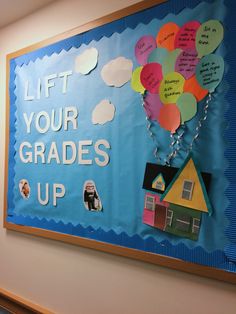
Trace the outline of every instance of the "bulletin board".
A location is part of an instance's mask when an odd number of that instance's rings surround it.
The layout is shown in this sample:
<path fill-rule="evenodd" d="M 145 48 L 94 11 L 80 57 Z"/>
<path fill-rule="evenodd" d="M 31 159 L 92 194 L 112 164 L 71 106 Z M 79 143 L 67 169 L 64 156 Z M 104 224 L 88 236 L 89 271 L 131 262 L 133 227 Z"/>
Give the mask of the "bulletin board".
<path fill-rule="evenodd" d="M 236 29 L 234 21 L 235 3 L 223 0 L 159 1 L 144 1 L 63 34 L 13 53 L 7 56 L 7 98 L 5 199 L 4 226 L 8 229 L 49 238 L 149 262 L 188 272 L 236 283 L 236 270 L 235 149 L 236 115 L 234 74 L 236 69 L 235 60 L 236 50 L 233 40 Z"/>

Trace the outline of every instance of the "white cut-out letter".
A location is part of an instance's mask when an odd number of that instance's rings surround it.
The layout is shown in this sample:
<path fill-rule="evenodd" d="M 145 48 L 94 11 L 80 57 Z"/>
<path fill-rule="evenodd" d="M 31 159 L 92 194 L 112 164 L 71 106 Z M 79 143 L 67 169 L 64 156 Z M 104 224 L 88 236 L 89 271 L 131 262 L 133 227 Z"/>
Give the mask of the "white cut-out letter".
<path fill-rule="evenodd" d="M 64 118 L 64 130 L 68 130 L 68 123 L 71 122 L 73 127 L 73 129 L 77 129 L 77 120 L 78 112 L 76 107 L 65 107 Z M 72 113 L 72 115 L 69 114 Z"/>
<path fill-rule="evenodd" d="M 29 83 L 28 79 L 25 83 L 24 96 L 24 100 L 29 101 L 30 101 L 34 100 L 34 96 L 33 95 L 29 96 L 31 95 L 28 95 L 29 89 Z"/>
<path fill-rule="evenodd" d="M 64 197 L 65 193 L 65 186 L 62 184 L 55 183 L 54 185 L 53 183 L 53 206 L 57 206 L 57 198 L 60 198 Z M 59 190 L 61 191 L 56 191 Z"/>
<path fill-rule="evenodd" d="M 97 164 L 98 165 L 102 167 L 106 166 L 109 162 L 109 155 L 104 151 L 99 148 L 100 145 L 102 145 L 106 148 L 109 149 L 111 148 L 110 145 L 107 140 L 103 139 L 99 140 L 95 143 L 95 151 L 97 154 L 98 155 L 102 156 L 104 160 L 101 161 L 99 158 L 95 157 L 95 161 Z"/>
<path fill-rule="evenodd" d="M 59 108 L 59 113 L 58 124 L 59 125 L 55 126 L 55 109 L 52 109 L 51 122 L 51 129 L 56 132 L 60 130 L 62 126 L 62 108 Z"/>
<path fill-rule="evenodd" d="M 27 147 L 31 149 L 32 147 L 32 145 L 28 142 L 22 142 L 20 145 L 19 150 L 19 154 L 20 158 L 23 163 L 27 163 L 32 162 L 32 152 L 30 151 L 25 152 L 26 159 L 23 155 L 23 151 L 24 147 Z"/>
<path fill-rule="evenodd" d="M 44 156 L 45 148 L 45 144 L 41 142 L 36 142 L 34 148 L 34 163 L 38 164 L 38 157 L 41 157 L 41 162 L 44 163 L 45 163 L 45 154 Z"/>
<path fill-rule="evenodd" d="M 71 70 L 69 71 L 61 72 L 59 75 L 60 78 L 63 78 L 63 82 L 62 91 L 63 94 L 67 93 L 68 80 L 68 76 L 72 75 L 72 71 Z"/>
<path fill-rule="evenodd" d="M 80 164 L 84 164 L 88 165 L 92 164 L 92 160 L 90 159 L 83 159 L 83 155 L 89 153 L 89 150 L 88 149 L 84 149 L 83 146 L 91 146 L 92 144 L 92 140 L 82 140 L 84 141 L 79 141 L 78 156 L 78 163 Z"/>
<path fill-rule="evenodd" d="M 51 159 L 55 159 L 58 165 L 59 163 L 60 165 L 60 161 L 57 148 L 56 142 L 52 142 L 50 148 L 48 155 L 47 163 L 49 164 L 51 163 Z"/>
<path fill-rule="evenodd" d="M 27 132 L 28 133 L 32 132 L 31 131 L 31 125 L 34 114 L 34 112 L 30 112 L 32 113 L 30 114 L 29 119 L 26 113 L 23 113 L 23 116 L 26 124 Z"/>
<path fill-rule="evenodd" d="M 39 133 L 46 133 L 48 130 L 50 126 L 50 118 L 47 112 L 46 111 L 42 111 L 40 112 L 36 115 L 35 124 L 36 128 Z M 42 117 L 44 117 L 46 122 L 44 127 L 41 127 L 40 122 L 40 121 Z"/>
<path fill-rule="evenodd" d="M 56 78 L 57 78 L 57 74 L 52 74 L 46 77 L 45 78 L 45 97 L 48 98 L 49 96 L 49 90 L 50 88 L 55 86 L 55 82 L 49 82 L 52 80 Z"/>
<path fill-rule="evenodd" d="M 75 161 L 76 157 L 76 146 L 74 142 L 70 141 L 67 141 L 63 142 L 63 149 L 62 147 L 63 155 L 63 164 L 71 164 Z M 68 150 L 67 149 L 69 146 L 71 149 L 71 156 L 69 159 L 67 155 Z"/>
<path fill-rule="evenodd" d="M 37 183 L 38 196 L 38 200 L 40 204 L 44 206 L 48 204 L 49 200 L 49 185 L 50 184 L 46 183 L 45 193 L 45 197 L 44 201 L 41 197 L 41 184 L 39 183 Z"/>

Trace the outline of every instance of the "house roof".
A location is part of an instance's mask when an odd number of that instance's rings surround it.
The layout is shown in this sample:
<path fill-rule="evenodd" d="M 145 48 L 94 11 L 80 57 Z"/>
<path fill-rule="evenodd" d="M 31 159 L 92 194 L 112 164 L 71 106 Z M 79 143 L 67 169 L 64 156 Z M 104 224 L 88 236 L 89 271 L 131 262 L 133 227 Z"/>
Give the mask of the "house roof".
<path fill-rule="evenodd" d="M 212 208 L 208 196 L 205 184 L 202 175 L 196 166 L 192 154 L 189 154 L 182 166 L 175 175 L 172 181 L 167 188 L 161 197 L 161 200 L 165 200 L 171 202 L 184 206 L 192 208 L 198 210 L 208 212 L 210 216 L 212 213 Z M 195 186 L 196 191 L 193 196 L 193 198 L 191 201 L 181 198 L 182 183 L 185 178 L 194 178 L 196 187 Z"/>
<path fill-rule="evenodd" d="M 143 183 L 143 189 L 144 189 L 158 193 L 163 195 L 164 191 L 158 191 L 152 187 L 153 180 L 161 173 L 165 181 L 166 188 L 169 186 L 172 181 L 179 170 L 179 168 L 169 166 L 165 166 L 151 163 L 147 163 L 146 166 L 144 178 Z M 206 190 L 206 192 L 208 192 L 210 184 L 211 178 L 211 174 L 203 172 L 201 172 L 201 176 L 203 180 Z"/>

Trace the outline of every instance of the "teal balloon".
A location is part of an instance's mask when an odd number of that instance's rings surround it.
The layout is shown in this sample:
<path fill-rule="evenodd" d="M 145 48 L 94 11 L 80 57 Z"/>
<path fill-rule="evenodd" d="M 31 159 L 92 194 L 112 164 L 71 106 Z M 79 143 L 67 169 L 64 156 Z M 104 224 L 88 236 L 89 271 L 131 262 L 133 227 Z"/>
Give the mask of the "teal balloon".
<path fill-rule="evenodd" d="M 183 124 L 191 119 L 196 115 L 197 111 L 197 101 L 195 97 L 190 93 L 183 93 L 178 99 L 176 105 L 177 103 L 177 107 L 178 107 L 181 114 L 181 124 Z"/>
<path fill-rule="evenodd" d="M 222 24 L 217 20 L 209 20 L 201 25 L 197 31 L 196 36 L 196 49 L 198 53 L 198 58 L 200 58 L 213 52 L 219 45 L 223 39 L 224 34 L 224 30 Z"/>
<path fill-rule="evenodd" d="M 163 64 L 163 62 L 166 57 L 168 53 L 168 51 L 164 48 L 158 48 L 154 49 L 149 55 L 148 58 L 148 63 L 153 63 L 153 62 L 161 64 Z"/>
<path fill-rule="evenodd" d="M 175 72 L 175 67 L 176 61 L 179 55 L 181 54 L 182 50 L 178 48 L 176 49 L 168 52 L 168 53 L 163 62 L 162 67 L 163 76 L 167 75 L 168 73 Z"/>
<path fill-rule="evenodd" d="M 222 57 L 214 54 L 209 54 L 201 59 L 196 68 L 196 78 L 201 87 L 207 90 L 209 90 L 209 92 L 214 92 L 215 88 L 219 85 L 222 80 L 224 72 L 224 61 Z"/>

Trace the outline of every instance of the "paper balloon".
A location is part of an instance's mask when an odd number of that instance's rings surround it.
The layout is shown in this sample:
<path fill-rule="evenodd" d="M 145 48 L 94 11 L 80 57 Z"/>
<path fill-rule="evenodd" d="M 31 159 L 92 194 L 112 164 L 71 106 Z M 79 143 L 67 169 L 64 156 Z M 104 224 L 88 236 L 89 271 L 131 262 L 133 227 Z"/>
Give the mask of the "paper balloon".
<path fill-rule="evenodd" d="M 196 37 L 196 48 L 198 53 L 198 57 L 201 58 L 201 57 L 211 53 L 212 52 L 217 48 L 223 39 L 224 34 L 224 30 L 222 24 L 217 20 L 209 20 L 201 25 L 197 32 Z"/>
<path fill-rule="evenodd" d="M 164 105 L 160 110 L 158 118 L 158 121 L 161 127 L 172 133 L 175 133 L 176 129 L 179 127 L 180 123 L 180 112 L 178 108 L 175 104 L 167 104 L 169 105 Z"/>
<path fill-rule="evenodd" d="M 199 84 L 197 80 L 195 75 L 189 79 L 185 81 L 184 88 L 184 92 L 193 94 L 194 95 L 198 102 L 205 98 L 208 93 L 208 90 L 202 88 Z"/>
<path fill-rule="evenodd" d="M 224 61 L 222 57 L 214 54 L 210 54 L 204 57 L 203 57 L 199 63 L 196 68 L 196 77 L 198 82 L 202 88 L 207 89 L 212 93 L 222 80 L 224 72 Z"/>
<path fill-rule="evenodd" d="M 142 66 L 137 68 L 133 71 L 131 79 L 131 86 L 133 90 L 142 94 L 145 92 L 145 89 L 142 84 L 140 80 L 140 75 L 143 68 Z"/>
<path fill-rule="evenodd" d="M 158 93 L 160 84 L 163 77 L 162 74 L 162 68 L 160 64 L 156 63 L 147 63 L 143 68 L 141 72 L 140 78 L 142 84 L 145 88 L 147 90 L 151 93 Z"/>
<path fill-rule="evenodd" d="M 145 65 L 147 62 L 148 57 L 151 52 L 156 48 L 156 41 L 154 37 L 150 36 L 142 36 L 138 41 L 135 46 L 135 55 L 137 60 L 140 65 Z"/>
<path fill-rule="evenodd" d="M 196 33 L 199 27 L 200 27 L 200 23 L 197 21 L 192 21 L 183 25 L 180 29 L 175 38 L 175 48 L 180 48 L 183 50 L 189 49 L 193 49 L 197 48 L 195 46 Z"/>
<path fill-rule="evenodd" d="M 171 104 L 176 103 L 176 102 L 179 97 L 183 92 L 184 83 L 185 81 L 184 77 L 180 74 L 176 72 L 171 72 L 166 75 L 163 79 L 160 85 L 159 92 L 162 103 L 167 104 Z"/>
<path fill-rule="evenodd" d="M 161 27 L 156 38 L 157 46 L 160 47 L 165 48 L 170 51 L 171 51 L 175 48 L 174 44 L 175 40 L 175 37 L 179 30 L 179 26 L 172 22 L 169 22 Z"/>
<path fill-rule="evenodd" d="M 192 94 L 188 93 L 184 93 L 178 98 L 177 103 L 177 107 L 179 108 L 181 115 L 181 124 L 183 124 L 187 121 L 191 119 L 196 115 L 197 111 L 197 103 L 196 99 Z"/>
<path fill-rule="evenodd" d="M 160 98 L 158 94 L 154 94 L 148 93 L 146 97 L 145 98 L 144 103 L 144 107 L 147 117 L 152 120 L 157 120 L 157 119 L 159 115 L 160 110 L 163 105 L 160 100 Z"/>
<path fill-rule="evenodd" d="M 168 51 L 166 49 L 162 48 L 157 48 L 153 50 L 150 54 L 148 58 L 148 63 L 150 63 L 154 62 L 162 64 L 166 57 L 168 53 Z"/>
<path fill-rule="evenodd" d="M 178 57 L 181 53 L 183 51 L 180 49 L 175 49 L 175 50 L 168 52 L 168 53 L 166 57 L 163 62 L 162 68 L 163 74 L 164 76 L 169 73 L 171 72 L 175 72 L 175 67 L 176 61 Z"/>
<path fill-rule="evenodd" d="M 189 79 L 191 76 L 195 74 L 195 70 L 197 63 L 198 65 L 199 59 L 197 58 L 197 54 L 196 50 L 190 49 L 183 51 L 178 57 L 176 61 L 175 67 L 175 71 L 180 73 L 181 74 L 186 78 L 184 79 Z"/>

